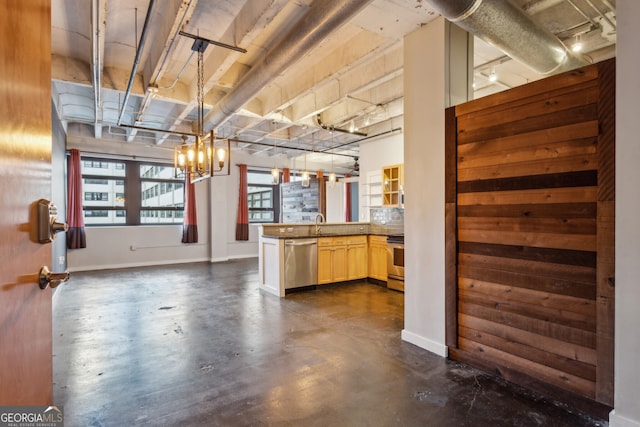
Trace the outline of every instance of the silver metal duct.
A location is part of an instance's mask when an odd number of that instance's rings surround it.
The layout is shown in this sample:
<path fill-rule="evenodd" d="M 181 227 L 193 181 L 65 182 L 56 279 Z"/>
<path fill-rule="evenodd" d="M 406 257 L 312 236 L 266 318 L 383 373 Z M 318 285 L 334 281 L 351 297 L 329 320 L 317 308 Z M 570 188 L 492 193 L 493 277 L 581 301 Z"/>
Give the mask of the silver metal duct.
<path fill-rule="evenodd" d="M 141 35 L 130 76 L 118 120 L 118 125 L 121 125 L 126 111 L 126 107 L 130 96 L 143 49 L 146 41 L 149 26 L 155 4 L 155 0 L 150 0 Z"/>
<path fill-rule="evenodd" d="M 217 127 L 252 99 L 270 82 L 289 67 L 310 50 L 315 47 L 333 31 L 347 21 L 366 6 L 372 0 L 316 0 L 311 4 L 307 13 L 249 70 L 230 92 L 225 95 L 204 118 L 206 130 Z"/>
<path fill-rule="evenodd" d="M 554 35 L 534 22 L 530 16 L 510 0 L 428 0 L 431 5 L 446 18 L 479 38 L 501 50 L 512 58 L 528 66 L 535 71 L 541 74 L 548 74 L 580 67 L 589 63 L 583 57 L 575 55 Z"/>

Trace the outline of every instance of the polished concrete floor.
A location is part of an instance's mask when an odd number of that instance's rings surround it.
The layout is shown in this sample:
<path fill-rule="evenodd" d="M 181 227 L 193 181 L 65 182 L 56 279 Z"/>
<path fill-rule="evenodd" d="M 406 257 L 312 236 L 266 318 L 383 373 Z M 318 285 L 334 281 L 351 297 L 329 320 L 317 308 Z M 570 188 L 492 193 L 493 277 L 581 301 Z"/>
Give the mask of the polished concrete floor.
<path fill-rule="evenodd" d="M 205 263 L 72 274 L 72 279 L 58 289 L 54 299 L 54 402 L 64 406 L 66 426 L 345 426 L 598 426 L 606 423 L 579 414 L 461 364 L 446 360 L 400 340 L 403 323 L 403 294 L 367 283 L 350 284 L 291 294 L 284 300 L 258 291 L 256 259 L 215 264 Z"/>

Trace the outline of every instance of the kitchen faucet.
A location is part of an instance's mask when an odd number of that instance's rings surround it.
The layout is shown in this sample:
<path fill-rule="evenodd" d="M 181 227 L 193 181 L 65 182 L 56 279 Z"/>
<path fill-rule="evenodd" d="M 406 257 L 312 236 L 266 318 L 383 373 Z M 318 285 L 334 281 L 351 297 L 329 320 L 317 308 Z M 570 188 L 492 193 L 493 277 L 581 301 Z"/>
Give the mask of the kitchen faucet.
<path fill-rule="evenodd" d="M 322 213 L 318 213 L 316 216 L 315 221 L 315 234 L 319 234 L 320 232 L 320 224 L 325 222 L 325 218 L 323 214 Z M 320 223 L 317 221 L 320 220 Z"/>

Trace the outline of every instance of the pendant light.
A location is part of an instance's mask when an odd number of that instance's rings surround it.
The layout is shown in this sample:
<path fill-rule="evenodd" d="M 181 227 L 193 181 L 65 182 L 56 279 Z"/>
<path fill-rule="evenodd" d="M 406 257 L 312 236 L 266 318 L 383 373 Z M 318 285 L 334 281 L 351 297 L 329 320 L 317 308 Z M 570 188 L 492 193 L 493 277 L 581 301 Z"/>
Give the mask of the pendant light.
<path fill-rule="evenodd" d="M 274 142 L 274 165 L 272 169 L 271 170 L 271 177 L 272 179 L 271 184 L 274 185 L 278 185 L 280 181 L 280 171 L 276 164 L 277 148 L 275 140 Z"/>
<path fill-rule="evenodd" d="M 334 168 L 334 157 L 332 153 L 331 156 L 331 169 L 328 180 L 331 187 L 334 187 L 337 180 L 336 173 L 335 175 Z M 331 131 L 331 148 L 333 148 L 333 131 Z"/>
<path fill-rule="evenodd" d="M 174 148 L 174 158 L 175 178 L 188 176 L 192 183 L 214 176 L 215 173 L 222 172 L 226 163 L 227 169 L 227 176 L 229 167 L 230 144 L 228 139 L 224 140 L 216 139 L 213 130 L 207 133 L 204 132 L 204 62 L 203 55 L 210 41 L 197 36 L 189 36 L 195 39 L 191 49 L 197 53 L 197 127 L 193 144 L 187 143 L 187 135 L 182 135 L 183 143 Z"/>
<path fill-rule="evenodd" d="M 307 157 L 305 153 L 304 158 L 304 170 L 302 174 L 302 179 L 301 183 L 302 187 L 309 187 L 310 185 L 310 177 L 309 173 L 307 169 L 306 157 Z"/>

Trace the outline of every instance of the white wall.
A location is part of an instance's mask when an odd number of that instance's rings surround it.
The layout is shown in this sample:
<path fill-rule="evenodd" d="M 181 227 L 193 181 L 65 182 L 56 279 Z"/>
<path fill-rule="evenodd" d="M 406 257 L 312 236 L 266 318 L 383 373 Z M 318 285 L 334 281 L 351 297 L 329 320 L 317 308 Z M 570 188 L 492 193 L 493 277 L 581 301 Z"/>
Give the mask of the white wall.
<path fill-rule="evenodd" d="M 341 182 L 337 182 L 333 184 L 327 182 L 326 184 L 326 222 L 343 222 L 345 218 L 345 183 Z"/>
<path fill-rule="evenodd" d="M 445 76 L 445 20 L 441 17 L 405 37 L 404 44 L 404 152 L 405 202 L 405 324 L 402 333 L 403 339 L 442 356 L 446 356 L 445 334 L 444 265 L 445 231 L 444 190 L 445 176 L 444 172 L 445 146 L 444 142 Z"/>
<path fill-rule="evenodd" d="M 640 427 L 640 369 L 638 365 L 640 358 L 640 334 L 637 329 L 640 324 L 640 261 L 640 228 L 638 224 L 638 212 L 640 212 L 640 194 L 638 190 L 640 157 L 640 141 L 637 124 L 640 107 L 640 84 L 638 80 L 640 33 L 636 24 L 640 21 L 640 2 L 628 0 L 617 1 L 617 29 L 616 136 L 616 222 L 615 314 L 615 375 L 614 410 L 610 416 L 610 427 Z"/>
<path fill-rule="evenodd" d="M 359 183 L 359 218 L 353 218 L 354 221 L 369 221 L 369 199 L 370 189 L 367 184 L 367 177 L 370 171 L 380 174 L 383 166 L 398 164 L 404 163 L 404 135 L 401 131 L 386 136 L 361 143 L 359 147 L 360 178 Z"/>
<path fill-rule="evenodd" d="M 87 248 L 68 250 L 68 267 L 70 271 L 94 270 L 140 266 L 205 261 L 209 260 L 209 225 L 208 184 L 206 180 L 195 184 L 198 224 L 198 244 L 181 244 L 182 225 L 163 225 L 91 227 L 85 227 L 87 243 Z"/>

